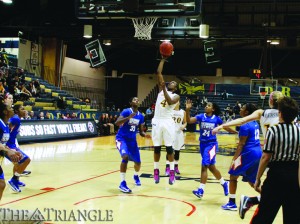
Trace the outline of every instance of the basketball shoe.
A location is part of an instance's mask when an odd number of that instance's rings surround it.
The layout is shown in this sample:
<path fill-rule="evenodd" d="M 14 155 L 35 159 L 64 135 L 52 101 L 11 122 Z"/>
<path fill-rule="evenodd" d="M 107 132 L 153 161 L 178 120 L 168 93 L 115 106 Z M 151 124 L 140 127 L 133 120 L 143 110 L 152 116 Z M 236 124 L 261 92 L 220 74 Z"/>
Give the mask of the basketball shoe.
<path fill-rule="evenodd" d="M 170 170 L 169 183 L 171 185 L 173 185 L 175 182 L 175 171 L 174 170 Z"/>
<path fill-rule="evenodd" d="M 165 174 L 167 176 L 171 175 L 170 174 L 170 167 L 166 167 Z"/>
<path fill-rule="evenodd" d="M 199 198 L 202 198 L 204 193 L 204 190 L 202 188 L 198 188 L 197 190 L 192 191 L 193 194 Z"/>
<path fill-rule="evenodd" d="M 154 169 L 154 180 L 156 184 L 158 184 L 160 180 L 159 171 L 159 169 Z"/>
<path fill-rule="evenodd" d="M 180 172 L 178 166 L 179 165 L 175 165 L 175 172 L 176 174 L 180 174 Z"/>
<path fill-rule="evenodd" d="M 26 170 L 22 172 L 21 176 L 27 176 L 31 174 L 31 171 L 26 171 Z"/>
<path fill-rule="evenodd" d="M 15 192 L 20 193 L 21 191 L 18 185 L 18 180 L 12 179 L 8 180 L 7 182 L 11 189 Z"/>
<path fill-rule="evenodd" d="M 242 220 L 243 218 L 244 220 L 245 214 L 252 206 L 249 202 L 249 197 L 245 196 L 246 195 L 241 195 L 239 209 L 239 215 Z"/>
<path fill-rule="evenodd" d="M 132 192 L 131 189 L 128 188 L 126 182 L 127 181 L 123 181 L 120 183 L 119 190 L 122 191 L 124 193 L 131 193 Z"/>
<path fill-rule="evenodd" d="M 25 187 L 26 185 L 24 182 L 18 181 L 18 186 L 21 187 Z"/>
<path fill-rule="evenodd" d="M 227 210 L 236 211 L 237 209 L 237 208 L 236 204 L 232 202 L 228 202 L 227 204 L 221 206 L 223 210 Z"/>
<path fill-rule="evenodd" d="M 138 175 L 134 175 L 133 178 L 135 182 L 136 187 L 137 186 L 141 186 L 141 183 Z"/>

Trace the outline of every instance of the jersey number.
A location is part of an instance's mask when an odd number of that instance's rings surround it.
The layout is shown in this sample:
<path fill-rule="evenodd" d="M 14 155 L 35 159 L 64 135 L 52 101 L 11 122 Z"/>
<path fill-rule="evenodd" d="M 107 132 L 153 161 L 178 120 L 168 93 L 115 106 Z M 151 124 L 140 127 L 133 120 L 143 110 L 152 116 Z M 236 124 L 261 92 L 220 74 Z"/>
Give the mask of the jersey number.
<path fill-rule="evenodd" d="M 256 129 L 255 132 L 255 140 L 259 140 L 259 133 L 260 135 L 259 130 L 260 129 Z"/>
<path fill-rule="evenodd" d="M 162 107 L 166 107 L 167 103 L 167 102 L 168 101 L 164 100 L 160 103 Z"/>
<path fill-rule="evenodd" d="M 131 126 L 130 129 L 131 132 L 135 132 L 135 126 Z"/>
<path fill-rule="evenodd" d="M 177 117 L 173 117 L 173 120 L 176 121 L 174 122 L 179 124 L 183 122 L 182 121 L 180 117 L 175 118 Z"/>
<path fill-rule="evenodd" d="M 204 130 L 203 134 L 201 135 L 209 137 L 210 135 L 210 131 L 208 130 Z"/>

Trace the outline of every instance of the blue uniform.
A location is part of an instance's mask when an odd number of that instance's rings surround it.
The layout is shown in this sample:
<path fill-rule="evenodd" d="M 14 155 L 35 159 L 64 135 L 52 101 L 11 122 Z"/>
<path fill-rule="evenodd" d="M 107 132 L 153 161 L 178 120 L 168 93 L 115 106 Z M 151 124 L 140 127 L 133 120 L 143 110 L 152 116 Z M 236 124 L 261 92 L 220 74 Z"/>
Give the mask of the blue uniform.
<path fill-rule="evenodd" d="M 244 136 L 248 137 L 239 157 L 235 160 L 230 169 L 228 173 L 235 176 L 243 176 L 243 181 L 248 182 L 255 183 L 256 176 L 261 156 L 262 156 L 262 151 L 260 146 L 259 133 L 259 125 L 255 120 L 240 126 L 239 137 Z"/>
<path fill-rule="evenodd" d="M 127 121 L 120 127 L 116 136 L 116 145 L 119 151 L 121 156 L 128 155 L 130 161 L 133 161 L 139 163 L 141 162 L 140 157 L 139 149 L 137 143 L 136 136 L 139 125 L 144 123 L 144 116 L 139 112 L 137 112 L 135 116 L 131 118 Z M 126 108 L 128 109 L 124 109 L 121 113 L 120 116 L 124 117 L 128 117 L 129 115 L 133 113 L 133 112 L 132 108 Z"/>
<path fill-rule="evenodd" d="M 9 148 L 13 149 L 21 153 L 22 154 L 22 158 L 18 163 L 20 164 L 24 162 L 25 160 L 29 158 L 18 146 L 17 139 L 17 135 L 18 135 L 21 124 L 21 121 L 18 115 L 15 115 L 9 119 L 9 123 L 12 125 L 12 129 L 10 131 L 10 135 L 8 140 L 6 144 Z M 11 161 L 11 159 L 10 158 L 6 156 L 7 159 Z"/>
<path fill-rule="evenodd" d="M 7 142 L 10 136 L 10 132 L 9 127 L 8 125 L 4 123 L 2 119 L 0 119 L 0 134 L 1 144 L 6 145 Z M 4 179 L 4 173 L 1 167 L 0 172 L 0 179 Z"/>
<path fill-rule="evenodd" d="M 200 135 L 199 139 L 200 143 L 200 151 L 202 158 L 202 165 L 206 166 L 210 165 L 214 165 L 216 162 L 216 153 L 218 150 L 218 144 L 216 136 L 212 134 L 212 130 L 223 123 L 223 121 L 217 116 L 216 115 L 208 116 L 205 114 L 200 114 L 195 117 L 200 126 Z"/>

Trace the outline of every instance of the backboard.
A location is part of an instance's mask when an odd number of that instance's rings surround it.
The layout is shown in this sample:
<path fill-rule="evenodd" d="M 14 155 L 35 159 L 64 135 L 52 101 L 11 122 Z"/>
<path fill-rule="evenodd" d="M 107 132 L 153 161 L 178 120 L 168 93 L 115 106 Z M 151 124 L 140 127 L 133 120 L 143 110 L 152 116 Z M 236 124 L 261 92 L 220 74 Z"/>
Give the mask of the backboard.
<path fill-rule="evenodd" d="M 77 18 L 82 19 L 118 19 L 122 18 L 145 17 L 173 17 L 180 16 L 191 17 L 196 16 L 200 14 L 200 8 L 202 0 L 103 0 L 76 0 L 76 14 Z"/>
<path fill-rule="evenodd" d="M 85 45 L 86 50 L 89 57 L 90 63 L 93 68 L 96 67 L 97 67 L 106 62 L 106 58 L 103 51 L 100 43 L 98 39 L 93 41 L 92 41 Z"/>

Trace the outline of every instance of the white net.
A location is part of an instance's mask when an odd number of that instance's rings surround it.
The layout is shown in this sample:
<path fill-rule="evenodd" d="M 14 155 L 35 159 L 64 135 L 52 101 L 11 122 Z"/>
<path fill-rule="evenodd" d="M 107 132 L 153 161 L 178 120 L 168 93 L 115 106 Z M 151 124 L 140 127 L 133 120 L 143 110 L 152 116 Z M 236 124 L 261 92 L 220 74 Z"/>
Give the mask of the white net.
<path fill-rule="evenodd" d="M 133 23 L 135 28 L 135 33 L 134 37 L 135 37 L 141 40 L 151 40 L 151 35 L 152 29 L 157 19 L 157 17 L 142 17 L 140 18 L 132 18 Z"/>
<path fill-rule="evenodd" d="M 267 93 L 265 92 L 260 92 L 259 95 L 260 93 L 260 97 L 261 99 L 265 99 Z"/>

